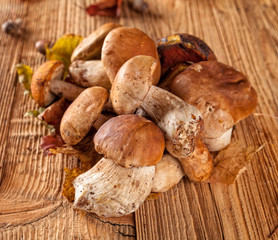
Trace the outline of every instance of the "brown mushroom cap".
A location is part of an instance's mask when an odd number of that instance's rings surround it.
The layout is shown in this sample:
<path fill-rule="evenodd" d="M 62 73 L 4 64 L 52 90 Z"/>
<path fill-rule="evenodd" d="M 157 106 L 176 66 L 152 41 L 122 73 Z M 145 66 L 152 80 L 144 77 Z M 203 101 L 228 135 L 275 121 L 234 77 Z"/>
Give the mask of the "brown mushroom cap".
<path fill-rule="evenodd" d="M 158 61 L 157 67 L 155 71 L 153 82 L 155 86 L 158 82 L 160 77 L 160 73 L 161 69 L 158 55 L 155 43 L 150 37 L 143 32 L 138 29 L 129 27 L 120 27 L 113 30 L 109 33 L 105 39 L 102 50 L 102 60 L 108 76 L 112 84 L 117 73 L 120 68 L 126 61 L 135 56 L 140 55 L 145 55 L 154 57 Z"/>
<path fill-rule="evenodd" d="M 142 117 L 135 115 L 122 115 L 109 120 L 99 129 L 94 138 L 95 148 L 97 152 L 105 155 L 105 157 L 111 159 L 118 164 L 126 168 L 133 167 L 151 166 L 159 162 L 163 155 L 165 144 L 165 140 L 162 131 L 152 122 Z"/>
<path fill-rule="evenodd" d="M 108 94 L 107 90 L 101 87 L 92 87 L 84 90 L 72 103 L 65 112 L 61 121 L 60 129 L 61 135 L 63 139 L 66 143 L 70 145 L 74 145 L 81 141 L 86 135 L 89 131 L 93 124 L 98 118 L 100 115 L 104 105 L 108 99 Z"/>
<path fill-rule="evenodd" d="M 32 96 L 36 103 L 37 103 L 42 107 L 48 106 L 55 99 L 55 95 L 50 92 L 49 89 L 50 82 L 55 79 L 61 80 L 63 76 L 64 72 L 64 64 L 59 61 L 53 60 L 44 63 L 36 70 L 32 77 L 31 84 L 31 90 Z"/>
<path fill-rule="evenodd" d="M 88 36 L 82 40 L 78 46 L 77 46 L 72 54 L 71 59 L 72 62 L 76 60 L 100 59 L 101 55 L 101 49 L 105 38 L 108 33 L 112 30 L 122 25 L 115 23 L 106 23 L 98 28 Z"/>
<path fill-rule="evenodd" d="M 216 61 L 204 61 L 192 65 L 187 68 L 175 78 L 169 86 L 169 90 L 176 95 L 181 98 L 186 102 L 193 105 L 200 110 L 204 119 L 204 127 L 205 129 L 203 137 L 212 138 L 220 137 L 225 132 L 229 130 L 235 123 L 251 114 L 255 109 L 257 105 L 257 96 L 256 92 L 244 75 L 231 67 Z"/>
<path fill-rule="evenodd" d="M 130 59 L 121 67 L 116 76 L 112 87 L 110 96 L 112 103 L 114 111 L 118 114 L 131 114 L 140 106 L 148 91 L 153 81 L 153 76 L 154 70 L 157 65 L 157 60 L 150 56 L 139 55 L 134 57 Z"/>

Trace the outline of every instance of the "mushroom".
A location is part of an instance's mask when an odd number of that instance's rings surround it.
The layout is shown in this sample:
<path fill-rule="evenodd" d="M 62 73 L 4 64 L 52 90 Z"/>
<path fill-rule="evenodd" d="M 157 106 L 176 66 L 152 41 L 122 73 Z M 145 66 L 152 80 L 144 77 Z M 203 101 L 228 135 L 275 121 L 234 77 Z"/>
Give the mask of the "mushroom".
<path fill-rule="evenodd" d="M 31 90 L 32 96 L 36 103 L 37 103 L 42 107 L 48 106 L 50 104 L 54 101 L 56 95 L 60 97 L 65 97 L 67 100 L 72 101 L 85 89 L 80 87 L 79 87 L 71 83 L 63 81 L 64 68 L 64 64 L 60 61 L 52 60 L 54 61 L 49 61 L 41 65 L 35 72 L 32 77 L 31 84 Z"/>
<path fill-rule="evenodd" d="M 113 159 L 118 164 L 126 168 L 134 167 L 149 166 L 155 165 L 162 157 L 165 146 L 165 140 L 162 131 L 151 121 L 137 115 L 122 115 L 110 119 L 105 123 L 104 123 L 96 134 L 94 138 L 95 147 L 96 151 L 108 158 Z"/>
<path fill-rule="evenodd" d="M 180 63 L 194 63 L 202 61 L 212 60 L 216 60 L 216 56 L 206 43 L 200 39 L 195 36 L 187 34 L 174 34 L 169 36 L 168 36 L 159 40 L 157 49 L 160 57 L 161 62 L 162 74 L 163 76 L 167 72 L 169 68 L 173 67 Z"/>
<path fill-rule="evenodd" d="M 156 46 L 153 40 L 143 32 L 138 29 L 129 27 L 120 27 L 113 30 L 109 33 L 105 39 L 102 49 L 102 54 L 101 58 L 103 62 L 104 67 L 112 84 L 117 73 L 120 68 L 126 61 L 135 56 L 140 55 L 145 55 L 154 57 L 157 61 L 156 67 L 154 71 L 153 82 L 154 85 L 157 85 L 158 81 L 159 81 L 161 68 L 157 51 Z"/>
<path fill-rule="evenodd" d="M 162 158 L 155 166 L 155 174 L 151 192 L 166 192 L 177 184 L 178 184 L 185 174 L 183 169 L 179 161 L 169 154 L 165 154 Z"/>
<path fill-rule="evenodd" d="M 181 73 L 175 77 L 173 81 L 168 85 L 171 92 L 181 98 L 186 102 L 193 105 L 200 110 L 204 119 L 204 126 L 203 139 L 205 143 L 210 151 L 218 151 L 224 148 L 230 143 L 233 125 L 253 112 L 257 105 L 257 94 L 245 76 L 231 67 L 216 61 L 204 61 L 192 65 L 187 68 Z"/>
<path fill-rule="evenodd" d="M 155 173 L 155 168 L 154 164 L 158 163 L 162 157 L 165 146 L 165 142 L 163 134 L 159 128 L 152 122 L 137 115 L 122 115 L 109 120 L 99 129 L 94 138 L 95 147 L 96 151 L 105 156 L 92 169 L 76 178 L 74 182 L 75 192 L 75 198 L 74 207 L 80 209 L 95 213 L 100 216 L 111 217 L 118 217 L 128 214 L 137 210 L 147 197 L 151 191 L 152 186 Z"/>
<path fill-rule="evenodd" d="M 104 105 L 107 102 L 109 94 L 108 94 L 107 90 L 101 87 L 92 87 L 84 90 L 72 103 L 67 109 L 62 118 L 60 128 L 61 135 L 66 144 L 74 145 L 80 142 L 87 134 L 93 125 L 93 124 L 100 125 L 96 123 L 100 116 Z"/>
<path fill-rule="evenodd" d="M 152 78 L 157 61 L 153 57 L 147 56 L 135 56 L 126 62 L 119 70 L 112 85 L 110 96 L 114 110 L 118 114 L 131 114 L 140 106 L 149 116 L 163 131 L 166 139 L 166 148 L 170 154 L 179 159 L 187 158 L 199 145 L 195 144 L 201 137 L 203 122 L 201 114 L 199 110 L 171 93 L 158 87 L 152 85 Z M 212 159 L 208 156 L 207 162 L 208 161 L 212 163 Z"/>
<path fill-rule="evenodd" d="M 72 54 L 71 59 L 72 62 L 76 60 L 83 60 L 100 59 L 101 55 L 101 49 L 105 38 L 110 31 L 114 29 L 122 26 L 122 25 L 115 23 L 106 23 L 97 29 L 87 37 L 82 40 L 78 46 L 77 46 Z"/>
<path fill-rule="evenodd" d="M 101 86 L 109 90 L 111 89 L 111 83 L 103 66 L 103 65 L 102 61 L 98 60 L 86 61 L 81 60 L 77 60 L 73 62 L 72 63 L 69 68 L 69 72 L 71 76 L 71 80 L 73 83 L 83 87 Z"/>

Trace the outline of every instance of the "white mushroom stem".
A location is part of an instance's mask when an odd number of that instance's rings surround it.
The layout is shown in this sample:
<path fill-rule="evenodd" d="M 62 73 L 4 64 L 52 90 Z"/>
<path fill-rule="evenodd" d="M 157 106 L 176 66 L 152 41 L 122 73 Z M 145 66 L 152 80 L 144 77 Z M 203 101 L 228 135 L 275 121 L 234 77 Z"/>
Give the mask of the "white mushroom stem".
<path fill-rule="evenodd" d="M 74 180 L 75 194 L 75 201 L 72 207 L 96 214 L 99 216 L 110 217 L 118 217 L 126 215 L 136 211 L 145 200 L 151 191 L 155 170 L 155 166 L 135 168 L 124 168 L 118 165 L 111 160 L 103 157 L 94 167 L 85 173 L 79 176 Z"/>
<path fill-rule="evenodd" d="M 111 89 L 111 83 L 109 79 L 103 66 L 103 64 L 101 60 L 95 60 L 89 61 L 77 60 L 72 63 L 69 68 L 69 72 L 72 78 L 71 77 L 72 82 L 80 86 L 85 87 L 100 86 L 106 88 L 107 90 Z"/>
<path fill-rule="evenodd" d="M 151 192 L 163 192 L 167 191 L 173 187 L 177 184 L 178 184 L 185 174 L 181 165 L 179 161 L 169 154 L 165 154 L 159 162 L 159 163 L 155 165 L 155 174 Z"/>
<path fill-rule="evenodd" d="M 219 137 L 217 138 L 204 138 L 203 140 L 209 150 L 209 151 L 213 152 L 214 151 L 219 151 L 221 150 L 230 144 L 231 141 L 232 131 L 233 128 L 231 128 Z"/>
<path fill-rule="evenodd" d="M 65 97 L 67 100 L 72 101 L 76 99 L 79 95 L 81 92 L 85 90 L 86 89 L 75 85 L 71 83 L 60 80 L 53 79 L 50 83 L 49 86 L 49 90 L 54 94 L 60 97 Z"/>
<path fill-rule="evenodd" d="M 180 158 L 187 157 L 194 150 L 195 146 L 195 139 L 201 134 L 202 128 L 202 121 L 201 114 L 198 109 L 191 105 L 186 103 L 181 99 L 177 97 L 169 92 L 158 87 L 152 85 L 149 90 L 144 99 L 141 105 L 141 107 L 154 121 L 162 130 L 164 132 L 166 140 L 166 148 L 170 154 L 175 157 Z"/>

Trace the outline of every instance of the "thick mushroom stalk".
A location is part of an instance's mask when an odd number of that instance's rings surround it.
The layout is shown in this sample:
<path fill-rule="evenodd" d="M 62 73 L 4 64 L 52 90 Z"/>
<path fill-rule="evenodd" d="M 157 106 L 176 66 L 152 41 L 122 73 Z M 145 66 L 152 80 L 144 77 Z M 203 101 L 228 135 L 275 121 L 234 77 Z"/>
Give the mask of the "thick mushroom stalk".
<path fill-rule="evenodd" d="M 155 170 L 155 166 L 149 166 L 127 169 L 106 158 L 102 158 L 94 167 L 85 173 L 79 176 L 74 180 L 75 194 L 75 199 L 73 207 L 105 217 L 120 217 L 136 211 L 145 200 L 151 191 Z"/>
<path fill-rule="evenodd" d="M 44 107 L 50 105 L 54 100 L 56 95 L 60 97 L 65 97 L 67 100 L 72 101 L 85 89 L 80 87 L 79 87 L 71 83 L 66 82 L 62 80 L 64 72 L 64 65 L 62 62 L 53 60 L 54 61 L 49 61 L 40 66 L 33 75 L 31 83 L 31 92 L 34 99 L 40 106 Z"/>
<path fill-rule="evenodd" d="M 111 87 L 111 83 L 109 79 L 103 66 L 103 64 L 101 60 L 94 60 L 90 61 L 76 60 L 71 64 L 69 68 L 69 72 L 71 76 L 71 80 L 73 83 L 78 85 L 82 87 L 86 87 L 99 86 L 103 87 L 110 91 Z"/>
<path fill-rule="evenodd" d="M 68 108 L 64 114 L 61 122 L 60 129 L 61 135 L 66 144 L 74 145 L 80 142 L 87 134 L 93 125 L 99 118 L 104 105 L 108 99 L 108 94 L 107 90 L 101 87 L 92 87 L 84 90 L 74 101 Z M 96 124 L 99 125 L 99 123 Z"/>
<path fill-rule="evenodd" d="M 179 161 L 169 154 L 165 154 L 159 162 L 159 163 L 155 165 L 155 174 L 153 183 L 151 191 L 154 192 L 165 192 L 172 188 L 173 187 L 178 184 L 185 174 L 183 169 Z"/>

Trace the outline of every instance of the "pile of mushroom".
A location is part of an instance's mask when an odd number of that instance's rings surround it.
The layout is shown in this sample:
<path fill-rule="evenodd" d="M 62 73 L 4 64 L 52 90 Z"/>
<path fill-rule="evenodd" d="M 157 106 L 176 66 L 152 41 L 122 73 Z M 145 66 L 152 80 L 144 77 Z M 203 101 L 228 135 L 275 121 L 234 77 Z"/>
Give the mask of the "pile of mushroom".
<path fill-rule="evenodd" d="M 74 207 L 106 217 L 119 217 L 135 211 L 145 200 L 151 192 L 164 192 L 176 185 L 185 175 L 192 181 L 201 182 L 209 178 L 213 168 L 213 159 L 210 153 L 224 148 L 230 143 L 233 125 L 253 112 L 257 104 L 257 94 L 244 75 L 230 67 L 217 61 L 215 54 L 202 40 L 187 34 L 175 34 L 162 39 L 158 43 L 158 47 L 148 35 L 138 29 L 110 23 L 102 26 L 82 41 L 74 51 L 71 58 L 72 62 L 69 68 L 70 82 L 61 80 L 64 73 L 64 65 L 58 61 L 49 61 L 42 65 L 33 75 L 31 86 L 32 96 L 40 106 L 49 106 L 58 95 L 72 102 L 65 111 L 61 120 L 60 131 L 62 138 L 66 145 L 74 147 L 89 137 L 93 151 L 98 152 L 100 160 L 90 169 L 76 178 L 73 183 L 75 190 Z"/>

